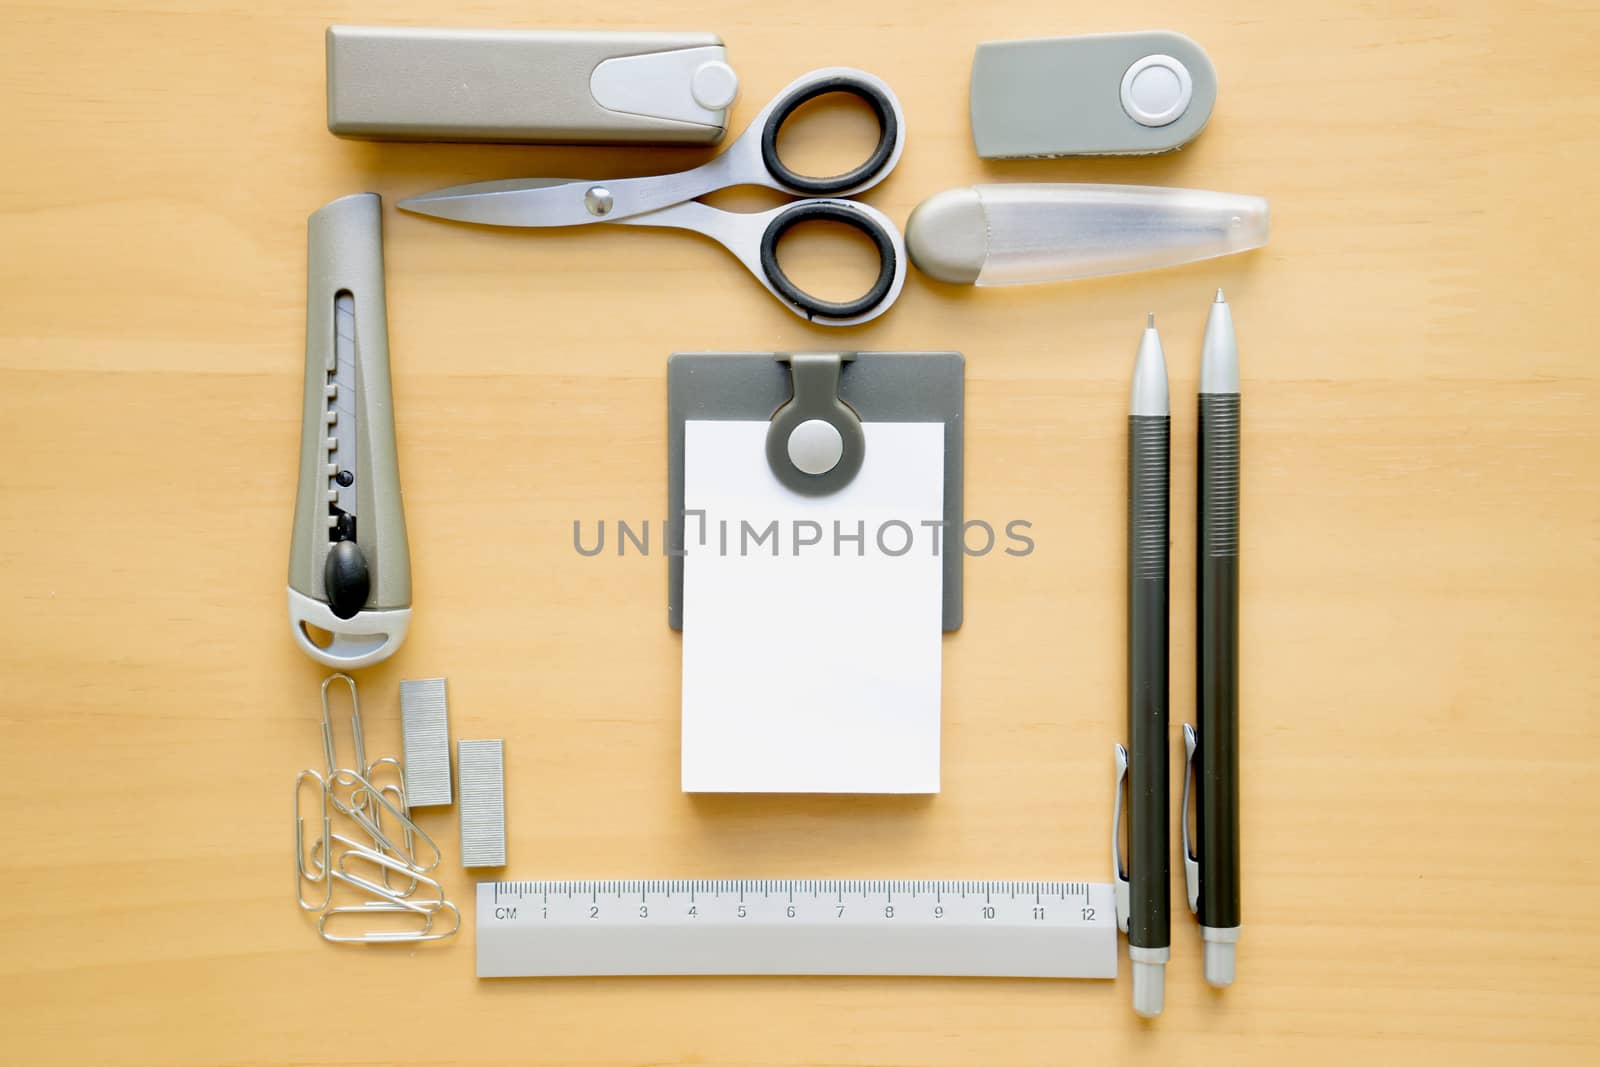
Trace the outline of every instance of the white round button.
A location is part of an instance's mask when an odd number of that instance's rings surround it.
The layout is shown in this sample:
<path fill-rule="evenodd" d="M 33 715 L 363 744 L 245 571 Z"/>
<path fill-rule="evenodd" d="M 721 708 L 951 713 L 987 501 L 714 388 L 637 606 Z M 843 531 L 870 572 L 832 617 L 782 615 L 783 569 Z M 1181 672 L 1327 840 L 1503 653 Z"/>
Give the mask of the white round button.
<path fill-rule="evenodd" d="M 714 111 L 727 108 L 736 98 L 738 90 L 738 77 L 728 64 L 718 61 L 710 61 L 699 66 L 694 72 L 691 79 L 691 93 L 695 101 L 703 108 Z"/>
<path fill-rule="evenodd" d="M 841 433 L 831 423 L 818 419 L 810 419 L 801 423 L 792 431 L 787 443 L 788 456 L 795 467 L 806 474 L 815 476 L 825 474 L 833 469 L 842 458 L 843 442 Z"/>
<path fill-rule="evenodd" d="M 1121 81 L 1121 102 L 1126 113 L 1137 122 L 1147 127 L 1160 127 L 1174 122 L 1183 114 L 1191 100 L 1193 89 L 1192 78 L 1185 65 L 1175 58 L 1165 55 L 1150 55 L 1140 59 L 1128 68 Z"/>

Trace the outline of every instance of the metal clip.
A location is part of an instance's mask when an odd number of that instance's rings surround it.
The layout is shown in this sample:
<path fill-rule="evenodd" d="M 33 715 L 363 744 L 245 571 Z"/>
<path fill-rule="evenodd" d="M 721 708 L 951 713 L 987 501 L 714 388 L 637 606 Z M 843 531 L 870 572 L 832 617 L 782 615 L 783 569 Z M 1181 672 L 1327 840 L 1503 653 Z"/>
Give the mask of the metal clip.
<path fill-rule="evenodd" d="M 451 937 L 461 929 L 460 910 L 447 900 L 441 883 L 423 875 L 438 866 L 443 856 L 435 843 L 410 817 L 403 762 L 390 756 L 367 761 L 356 684 L 347 674 L 333 674 L 323 681 L 321 693 L 325 771 L 305 770 L 296 776 L 293 812 L 296 896 L 300 909 L 318 913 L 317 930 L 325 940 L 338 943 L 389 943 L 431 941 Z M 341 680 L 350 691 L 350 730 L 354 759 L 349 764 L 341 761 L 336 743 L 329 689 Z M 304 787 L 308 779 L 317 784 L 320 795 L 322 833 L 307 847 L 303 813 Z M 399 927 L 343 934 L 336 931 L 350 921 L 336 916 L 408 915 Z M 335 881 L 371 898 L 360 905 L 333 904 Z M 334 812 L 356 824 L 355 838 L 335 831 Z M 445 910 L 455 917 L 449 930 L 435 929 L 435 917 Z M 321 901 L 305 894 L 306 883 L 323 885 Z M 433 854 L 426 864 L 419 861 L 419 840 Z M 352 868 L 352 860 L 377 869 L 370 875 Z M 421 900 L 413 897 L 424 885 L 428 888 Z M 377 783 L 380 775 L 393 779 Z M 362 833 L 371 841 L 358 840 Z"/>
<path fill-rule="evenodd" d="M 323 681 L 321 689 L 322 709 L 322 730 L 327 776 L 326 781 L 329 787 L 336 781 L 341 785 L 353 785 L 342 776 L 353 772 L 338 771 L 341 765 L 337 757 L 330 712 L 328 691 L 331 684 L 340 679 L 348 685 L 351 704 L 351 728 L 354 757 L 351 766 L 364 770 L 368 766 L 365 755 L 364 740 L 356 684 L 350 676 L 336 672 Z"/>
<path fill-rule="evenodd" d="M 338 856 L 335 869 L 336 875 L 342 881 L 375 896 L 397 903 L 406 903 L 432 912 L 446 903 L 442 884 L 416 872 L 402 861 L 376 851 L 359 847 L 349 847 Z M 352 857 L 381 869 L 385 874 L 383 885 L 359 876 L 348 869 L 347 862 Z M 407 875 L 412 884 L 407 892 L 397 892 L 387 885 L 386 875 L 389 870 Z M 415 901 L 409 899 L 420 885 L 427 885 L 433 892 L 436 899 Z"/>
<path fill-rule="evenodd" d="M 1131 888 L 1128 870 L 1121 852 L 1122 816 L 1127 788 L 1128 766 L 1128 752 L 1122 744 L 1115 744 L 1114 749 L 1116 775 L 1111 846 L 1116 917 L 1118 928 L 1124 933 L 1128 933 L 1129 923 Z"/>
<path fill-rule="evenodd" d="M 330 791 L 330 801 L 337 810 L 354 821 L 372 838 L 379 849 L 387 852 L 408 863 L 414 872 L 427 872 L 436 868 L 442 857 L 440 850 L 428 835 L 380 789 L 358 772 L 345 768 L 335 772 L 351 779 L 355 787 L 348 806 Z M 406 846 L 396 845 L 379 822 L 385 813 L 395 820 L 411 843 Z M 433 854 L 432 860 L 425 864 L 417 861 L 413 836 L 425 843 Z M 370 815 L 366 808 L 369 799 L 374 806 Z"/>
<path fill-rule="evenodd" d="M 452 936 L 460 929 L 461 915 L 455 905 L 447 901 L 441 907 L 424 910 L 389 901 L 375 901 L 360 905 L 348 905 L 329 908 L 322 913 L 318 923 L 319 935 L 326 941 L 337 943 L 409 943 L 438 940 Z M 368 931 L 354 935 L 336 935 L 328 931 L 328 921 L 335 916 L 354 914 L 398 914 L 423 915 L 423 927 L 414 930 Z M 454 915 L 454 925 L 447 931 L 437 932 L 432 929 L 434 916 L 437 912 L 446 910 Z"/>
<path fill-rule="evenodd" d="M 1198 913 L 1199 883 L 1199 858 L 1190 834 L 1189 812 L 1194 770 L 1197 760 L 1197 732 L 1195 727 L 1186 723 L 1183 727 L 1186 755 L 1180 815 L 1181 835 L 1188 905 L 1192 913 Z"/>
<path fill-rule="evenodd" d="M 377 784 L 377 772 L 384 767 L 392 768 L 397 781 L 379 786 L 380 793 L 393 798 L 394 803 L 406 816 L 410 817 L 410 808 L 404 784 L 405 773 L 401 762 L 393 757 L 379 757 L 366 766 L 365 775 L 370 782 Z M 390 883 L 390 870 L 386 867 L 383 874 L 383 885 L 392 892 L 406 898 L 417 889 L 417 882 L 413 879 L 409 888 L 403 892 L 396 891 Z M 414 839 L 409 825 L 402 827 L 402 842 L 406 855 L 414 855 Z M 374 821 L 382 828 L 381 812 L 375 808 Z"/>
<path fill-rule="evenodd" d="M 331 830 L 326 783 L 316 771 L 308 769 L 297 774 L 294 790 L 295 881 L 297 902 L 300 908 L 307 911 L 319 911 L 327 907 L 331 900 L 332 883 L 328 876 L 329 866 L 329 844 Z M 319 873 L 313 873 L 307 869 L 303 822 L 300 803 L 303 783 L 308 776 L 317 782 L 321 803 L 322 836 L 314 845 L 312 867 Z M 321 902 L 309 901 L 304 895 L 303 886 L 307 882 L 324 884 L 324 896 Z M 319 845 L 321 853 L 320 862 L 315 857 Z"/>
<path fill-rule="evenodd" d="M 380 902 L 386 902 L 423 914 L 430 914 L 444 903 L 442 885 L 420 874 L 404 862 L 365 845 L 336 831 L 331 834 L 331 843 L 344 846 L 344 851 L 333 857 L 332 879 L 376 898 Z M 381 885 L 348 871 L 347 858 L 353 856 L 387 871 L 391 869 L 410 875 L 412 887 L 404 891 L 397 890 L 385 883 Z M 439 899 L 414 901 L 409 899 L 421 882 L 435 888 Z M 321 840 L 313 844 L 314 850 L 322 846 Z"/>

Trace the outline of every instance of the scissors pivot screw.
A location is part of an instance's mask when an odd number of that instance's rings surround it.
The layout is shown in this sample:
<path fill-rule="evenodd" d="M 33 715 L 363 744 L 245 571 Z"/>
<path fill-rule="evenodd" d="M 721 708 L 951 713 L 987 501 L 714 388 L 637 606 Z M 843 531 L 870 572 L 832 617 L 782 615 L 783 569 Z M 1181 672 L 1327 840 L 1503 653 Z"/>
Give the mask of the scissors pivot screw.
<path fill-rule="evenodd" d="M 614 199 L 612 193 L 603 186 L 595 186 L 586 191 L 584 200 L 585 206 L 591 214 L 597 217 L 602 217 L 610 213 L 614 205 Z"/>

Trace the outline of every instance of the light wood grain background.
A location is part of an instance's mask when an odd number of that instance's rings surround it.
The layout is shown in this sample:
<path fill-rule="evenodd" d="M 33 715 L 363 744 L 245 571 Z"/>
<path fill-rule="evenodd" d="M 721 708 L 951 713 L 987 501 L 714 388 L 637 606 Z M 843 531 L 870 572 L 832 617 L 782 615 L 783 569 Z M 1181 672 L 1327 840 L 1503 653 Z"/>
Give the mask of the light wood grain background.
<path fill-rule="evenodd" d="M 814 0 L 797 6 L 715 2 L 558 9 L 509 3 L 7 0 L 0 8 L 0 87 L 7 152 L 0 192 L 0 793 L 6 809 L 0 983 L 6 1062 L 930 1065 L 1592 1061 L 1600 1054 L 1600 401 L 1594 315 L 1599 16 L 1594 3 L 1085 3 Z M 332 22 L 705 29 L 723 34 L 744 82 L 734 129 L 799 72 L 838 63 L 874 70 L 902 95 L 911 134 L 900 170 L 868 199 L 899 220 L 933 191 L 978 180 L 1103 180 L 1220 188 L 1272 198 L 1273 243 L 1261 253 L 1143 276 L 996 292 L 945 288 L 913 275 L 898 308 L 870 327 L 829 334 L 793 319 L 708 241 L 625 229 L 530 235 L 474 230 L 386 212 L 392 358 L 416 590 L 413 634 L 394 660 L 361 676 L 374 751 L 397 748 L 397 680 L 447 674 L 455 735 L 506 737 L 511 876 L 950 876 L 1106 878 L 1112 742 L 1122 735 L 1123 398 L 1143 313 L 1158 313 L 1174 384 L 1174 731 L 1192 700 L 1193 394 L 1205 304 L 1220 284 L 1234 303 L 1244 357 L 1244 759 L 1246 922 L 1238 986 L 1220 995 L 1202 985 L 1194 926 L 1176 923 L 1167 1015 L 1150 1025 L 1131 1016 L 1126 984 L 932 980 L 604 980 L 479 984 L 471 937 L 394 952 L 325 946 L 289 900 L 291 775 L 317 760 L 317 669 L 290 644 L 283 602 L 303 363 L 304 218 L 329 198 L 368 188 L 394 199 L 456 181 L 542 173 L 606 176 L 688 166 L 705 152 L 350 144 L 324 130 L 322 29 Z M 677 791 L 679 642 L 665 625 L 665 560 L 575 555 L 570 523 L 664 515 L 665 357 L 674 350 L 817 348 L 957 348 L 968 354 L 968 513 L 1034 523 L 1035 554 L 969 560 L 966 628 L 945 642 L 944 791 L 934 799 L 688 798 Z M 1164 26 L 1189 32 L 1211 52 L 1223 84 L 1212 126 L 1189 150 L 1163 159 L 980 164 L 969 145 L 965 90 L 973 45 L 984 39 Z M 796 267 L 829 278 L 842 250 L 810 240 Z M 467 901 L 472 879 L 450 862 L 448 888 Z M 453 813 L 425 821 L 455 851 Z"/>

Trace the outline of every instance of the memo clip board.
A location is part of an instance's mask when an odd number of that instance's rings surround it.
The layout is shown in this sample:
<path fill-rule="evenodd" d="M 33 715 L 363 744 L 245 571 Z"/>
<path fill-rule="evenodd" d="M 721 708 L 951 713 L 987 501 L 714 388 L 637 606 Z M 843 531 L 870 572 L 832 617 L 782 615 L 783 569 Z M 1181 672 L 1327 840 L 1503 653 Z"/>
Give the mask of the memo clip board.
<path fill-rule="evenodd" d="M 963 525 L 964 357 L 958 352 L 786 353 L 677 353 L 670 357 L 668 371 L 669 416 L 668 463 L 669 626 L 679 631 L 683 625 L 686 422 L 693 420 L 771 422 L 767 443 L 768 468 L 783 485 L 805 495 L 823 495 L 846 485 L 862 463 L 862 423 L 942 423 L 944 427 L 942 562 L 942 629 L 953 632 L 961 626 L 963 614 Z M 813 429 L 823 421 L 839 433 L 828 458 L 836 461 L 821 474 L 807 474 L 791 462 L 795 446 L 789 442 L 796 428 Z"/>

